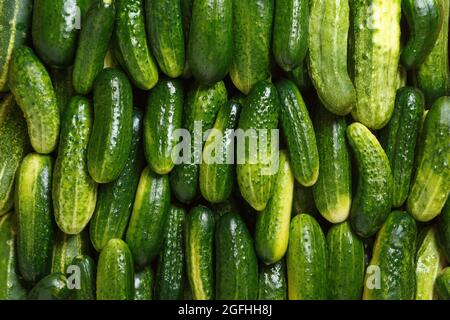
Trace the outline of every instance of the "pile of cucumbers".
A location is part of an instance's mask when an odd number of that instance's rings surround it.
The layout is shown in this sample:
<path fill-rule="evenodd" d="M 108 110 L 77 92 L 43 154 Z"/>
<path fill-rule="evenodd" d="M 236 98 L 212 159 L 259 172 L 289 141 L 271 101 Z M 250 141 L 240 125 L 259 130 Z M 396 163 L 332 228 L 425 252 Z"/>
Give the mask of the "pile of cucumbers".
<path fill-rule="evenodd" d="M 0 0 L 0 299 L 159 300 L 239 300 L 371 299 L 375 300 L 450 299 L 450 79 L 448 47 L 450 0 L 20 0 Z M 192 138 L 185 148 L 180 148 L 186 135 Z"/>

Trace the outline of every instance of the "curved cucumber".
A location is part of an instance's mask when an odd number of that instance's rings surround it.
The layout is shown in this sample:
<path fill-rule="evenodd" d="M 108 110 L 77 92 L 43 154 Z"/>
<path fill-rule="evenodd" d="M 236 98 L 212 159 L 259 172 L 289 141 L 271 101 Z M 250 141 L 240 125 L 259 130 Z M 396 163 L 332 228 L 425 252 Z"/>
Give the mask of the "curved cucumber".
<path fill-rule="evenodd" d="M 96 266 L 94 260 L 90 257 L 86 255 L 81 255 L 74 258 L 71 264 L 72 267 L 75 267 L 79 269 L 74 268 L 75 272 L 79 270 L 79 287 L 76 286 L 77 283 L 75 281 L 75 288 L 72 289 L 72 299 L 77 300 L 95 300 L 95 293 L 96 271 Z M 69 276 L 68 280 L 70 281 L 71 277 Z"/>
<path fill-rule="evenodd" d="M 27 299 L 30 300 L 67 300 L 70 295 L 70 291 L 67 285 L 67 278 L 61 273 L 52 273 L 41 280 L 34 286 L 28 294 Z"/>
<path fill-rule="evenodd" d="M 135 272 L 134 279 L 134 292 L 135 290 L 134 300 L 153 300 L 153 290 L 154 278 L 153 271 L 150 266 L 148 266 L 142 270 Z"/>
<path fill-rule="evenodd" d="M 278 262 L 268 266 L 262 266 L 259 275 L 259 281 L 258 300 L 287 300 L 287 288 L 286 269 L 286 265 L 284 259 Z"/>
<path fill-rule="evenodd" d="M 64 274 L 68 273 L 68 268 L 72 263 L 77 256 L 86 255 L 90 255 L 90 243 L 89 238 L 87 232 L 83 232 L 76 235 L 68 235 L 58 230 L 56 235 L 53 249 L 52 262 L 52 266 L 51 273 L 59 272 Z"/>

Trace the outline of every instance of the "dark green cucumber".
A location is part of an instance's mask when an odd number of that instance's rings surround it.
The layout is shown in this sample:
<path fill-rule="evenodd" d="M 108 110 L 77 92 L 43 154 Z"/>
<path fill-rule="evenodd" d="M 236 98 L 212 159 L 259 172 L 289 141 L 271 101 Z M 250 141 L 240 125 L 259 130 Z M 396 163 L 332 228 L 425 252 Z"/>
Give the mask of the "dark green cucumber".
<path fill-rule="evenodd" d="M 349 223 L 345 222 L 332 226 L 327 235 L 327 241 L 329 258 L 328 271 L 328 284 L 329 282 L 328 298 L 334 300 L 360 300 L 362 295 L 365 265 L 364 260 L 364 246 L 362 240 L 352 231 Z"/>
<path fill-rule="evenodd" d="M 92 258 L 86 255 L 81 255 L 74 258 L 71 264 L 72 267 L 76 267 L 72 270 L 68 270 L 73 272 L 73 276 L 79 276 L 78 283 L 76 279 L 73 284 L 71 281 L 70 272 L 68 273 L 69 287 L 72 291 L 71 294 L 71 298 L 75 300 L 95 300 L 95 294 L 96 272 L 96 267 L 95 263 Z M 71 288 L 72 284 L 75 287 Z"/>
<path fill-rule="evenodd" d="M 97 300 L 134 300 L 134 280 L 133 257 L 126 243 L 119 239 L 111 239 L 100 254 L 98 262 L 96 285 L 96 294 Z"/>
<path fill-rule="evenodd" d="M 373 235 L 380 229 L 387 217 L 391 209 L 392 201 L 393 179 L 388 157 L 375 136 L 370 131 L 367 127 L 360 123 L 354 123 L 347 127 L 347 135 L 348 141 L 353 151 L 358 169 L 358 180 L 356 192 L 352 202 L 350 217 L 353 228 L 357 234 L 363 237 L 369 237 Z"/>
<path fill-rule="evenodd" d="M 159 176 L 155 174 L 148 167 L 142 172 L 136 194 L 132 213 L 126 235 L 126 241 L 133 255 L 136 265 L 142 267 L 146 265 L 150 262 L 158 255 L 163 243 L 163 237 L 170 208 L 170 189 L 168 176 Z"/>
<path fill-rule="evenodd" d="M 113 30 L 115 18 L 115 8 L 113 0 L 98 0 L 90 7 L 85 17 L 80 34 L 78 45 L 76 52 L 73 70 L 73 87 L 78 94 L 85 95 L 91 92 L 95 79 L 103 68 L 105 56 L 108 49 Z"/>
<path fill-rule="evenodd" d="M 398 67 L 400 55 L 400 34 L 401 0 L 361 0 L 352 2 L 353 38 L 354 81 L 357 99 L 355 107 L 351 113 L 355 119 L 371 129 L 380 129 L 386 125 L 390 119 L 394 109 Z"/>
<path fill-rule="evenodd" d="M 74 94 L 74 91 L 72 83 L 73 67 L 61 69 L 59 68 L 53 68 L 50 70 L 50 74 L 55 93 L 56 99 L 59 107 L 60 115 L 62 115 L 68 104 L 69 104 L 70 100 Z"/>
<path fill-rule="evenodd" d="M 278 126 L 280 103 L 277 91 L 274 85 L 266 81 L 262 81 L 256 84 L 244 102 L 238 125 L 240 135 L 237 135 L 237 179 L 240 191 L 243 197 L 255 210 L 260 211 L 264 210 L 271 195 L 275 181 L 277 171 L 278 149 L 279 144 L 278 137 Z"/>
<path fill-rule="evenodd" d="M 93 119 L 93 113 L 89 101 L 82 97 L 77 96 L 72 98 L 64 113 L 58 153 L 53 176 L 52 194 L 55 218 L 58 225 L 61 230 L 69 234 L 76 234 L 83 230 L 89 221 L 95 209 L 97 194 L 97 183 L 89 176 L 87 165 L 87 154 L 88 140 L 91 134 Z"/>
<path fill-rule="evenodd" d="M 256 254 L 254 248 L 253 241 L 245 224 L 241 217 L 235 213 L 227 213 L 220 218 L 217 223 L 215 232 L 216 244 L 216 300 L 255 300 L 258 295 L 258 267 Z"/>
<path fill-rule="evenodd" d="M 420 128 L 425 103 L 423 95 L 418 89 L 411 87 L 404 87 L 398 90 L 396 100 L 393 116 L 387 126 L 381 131 L 380 141 L 389 159 L 394 182 L 393 189 L 393 207 L 401 207 L 408 197 L 415 153 L 415 148 Z"/>
<path fill-rule="evenodd" d="M 149 90 L 155 86 L 158 81 L 158 70 L 149 49 L 145 27 L 145 16 L 143 0 L 115 0 L 116 10 L 115 36 L 119 50 L 123 58 L 124 67 L 127 71 L 135 86 L 143 90 Z"/>
<path fill-rule="evenodd" d="M 52 266 L 51 271 L 52 273 L 59 272 L 65 274 L 68 272 L 68 268 L 76 257 L 82 255 L 90 255 L 90 245 L 89 236 L 87 232 L 83 232 L 76 235 L 68 235 L 58 230 L 54 244 L 52 258 Z"/>
<path fill-rule="evenodd" d="M 0 3 L 1 12 L 0 17 L 0 26 L 2 31 L 0 38 L 0 92 L 4 92 L 8 91 L 8 76 L 9 66 L 12 54 L 15 48 L 25 44 L 29 31 L 33 2 L 32 0 L 1 0 Z"/>
<path fill-rule="evenodd" d="M 192 296 L 194 300 L 213 300 L 215 295 L 213 263 L 214 255 L 214 236 L 215 220 L 214 213 L 209 209 L 199 205 L 190 211 L 186 218 L 185 243 L 187 277 L 191 288 Z"/>
<path fill-rule="evenodd" d="M 287 300 L 287 288 L 286 269 L 286 265 L 284 259 L 276 263 L 268 266 L 264 265 L 260 267 L 259 279 L 259 283 L 258 300 Z"/>
<path fill-rule="evenodd" d="M 23 111 L 28 127 L 28 133 L 33 147 L 37 152 L 45 154 L 50 153 L 56 148 L 57 144 L 60 127 L 59 108 L 49 74 L 42 63 L 38 59 L 30 48 L 24 46 L 15 49 L 11 61 L 9 75 L 9 85 L 17 103 Z"/>
<path fill-rule="evenodd" d="M 351 164 L 349 150 L 346 140 L 346 131 L 347 125 L 344 117 L 340 117 L 330 113 L 325 108 L 321 107 L 317 110 L 314 123 L 318 149 L 320 166 L 320 171 L 317 182 L 313 187 L 314 201 L 321 215 L 331 223 L 339 223 L 345 221 L 349 215 L 351 206 L 352 196 Z"/>
<path fill-rule="evenodd" d="M 314 185 L 318 179 L 319 171 L 319 157 L 313 125 L 304 101 L 300 92 L 293 82 L 287 80 L 283 80 L 277 83 L 277 88 L 281 104 L 281 123 L 284 135 L 287 141 L 287 145 L 295 178 L 301 184 L 308 187 Z"/>
<path fill-rule="evenodd" d="M 230 69 L 230 76 L 233 83 L 243 94 L 248 94 L 256 83 L 269 77 L 270 53 L 274 3 L 274 0 L 253 0 L 247 1 L 233 0 L 233 25 L 234 43 L 233 60 Z"/>
<path fill-rule="evenodd" d="M 179 163 L 174 169 L 171 175 L 171 188 L 176 198 L 183 203 L 188 203 L 192 201 L 197 197 L 199 189 L 198 183 L 199 167 L 202 149 L 195 145 L 194 138 L 202 144 L 203 139 L 200 139 L 205 131 L 209 129 L 213 126 L 217 114 L 222 105 L 226 103 L 227 99 L 227 93 L 226 88 L 223 82 L 217 82 L 214 86 L 208 87 L 196 83 L 188 94 L 184 107 L 183 122 L 183 128 L 187 130 L 191 136 L 191 141 L 186 142 L 190 148 L 190 154 L 186 155 L 186 151 L 183 149 L 183 159 L 176 159 Z M 201 124 L 201 131 L 199 127 Z"/>
<path fill-rule="evenodd" d="M 446 267 L 438 277 L 436 280 L 435 288 L 436 287 L 437 294 L 440 300 L 450 300 L 450 267 Z"/>
<path fill-rule="evenodd" d="M 136 271 L 134 277 L 134 292 L 135 290 L 134 300 L 153 300 L 153 289 L 154 279 L 153 270 L 149 266 L 140 271 Z"/>
<path fill-rule="evenodd" d="M 374 246 L 372 256 L 369 267 L 367 268 L 363 298 L 365 300 L 409 300 L 414 299 L 415 293 L 415 246 L 417 230 L 416 224 L 413 218 L 407 212 L 397 211 L 393 211 L 388 217 L 385 223 L 377 236 Z"/>
<path fill-rule="evenodd" d="M 94 180 L 99 183 L 107 183 L 116 180 L 125 166 L 127 158 L 131 150 L 133 105 L 132 88 L 126 76 L 120 71 L 116 69 L 104 69 L 97 78 L 94 85 L 94 105 L 95 117 L 89 142 L 87 158 L 89 173 Z"/>
<path fill-rule="evenodd" d="M 440 246 L 443 253 L 449 263 L 450 263 L 450 201 L 448 198 L 446 204 L 444 207 L 441 212 L 438 223 L 439 239 Z"/>
<path fill-rule="evenodd" d="M 61 273 L 52 273 L 41 280 L 34 286 L 28 294 L 27 300 L 67 300 L 70 296 L 70 292 L 71 292 L 67 286 L 67 278 Z"/>
<path fill-rule="evenodd" d="M 155 297 L 159 300 L 179 300 L 183 298 L 185 279 L 185 256 L 184 249 L 185 213 L 184 209 L 178 208 L 173 206 L 169 209 L 168 220 L 166 226 L 163 244 L 161 252 L 159 256 L 155 287 Z"/>
<path fill-rule="evenodd" d="M 450 192 L 450 95 L 437 100 L 427 115 L 419 144 L 419 153 L 416 168 L 416 173 L 407 202 L 408 212 L 412 214 L 416 220 L 423 222 L 429 221 L 436 217 L 441 211 L 445 204 Z"/>
<path fill-rule="evenodd" d="M 291 79 L 297 86 L 300 90 L 301 92 L 308 91 L 313 87 L 313 85 L 309 75 L 306 59 L 300 66 L 294 69 L 290 72 L 288 74 L 289 79 Z"/>
<path fill-rule="evenodd" d="M 17 264 L 16 241 L 16 237 L 13 217 L 14 213 L 12 212 L 0 217 L 0 270 L 3 270 L 0 274 L 0 300 L 21 300 L 26 298 L 26 291 L 21 282 L 21 276 Z"/>
<path fill-rule="evenodd" d="M 50 273 L 54 237 L 51 189 L 53 165 L 53 161 L 50 156 L 31 153 L 24 158 L 18 172 L 16 184 L 15 201 L 15 210 L 17 214 L 17 243 L 18 261 L 19 269 L 23 277 L 27 282 L 36 283 Z"/>
<path fill-rule="evenodd" d="M 442 14 L 439 0 L 402 0 L 402 11 L 408 24 L 410 32 L 410 36 L 401 54 L 401 63 L 408 69 L 412 69 L 421 65 L 430 53 L 434 46 L 438 37 L 442 23 Z"/>
<path fill-rule="evenodd" d="M 28 151 L 30 142 L 29 144 L 26 122 L 20 109 L 16 104 L 13 95 L 6 95 L 0 102 L 0 190 L 0 216 L 6 213 L 13 208 L 14 188 L 15 175 L 23 158 Z"/>
<path fill-rule="evenodd" d="M 145 114 L 144 123 L 144 149 L 147 160 L 153 171 L 159 174 L 166 174 L 173 170 L 174 164 L 174 158 L 173 149 L 179 141 L 176 135 L 176 130 L 181 128 L 182 117 L 184 97 L 184 90 L 180 80 L 161 80 L 150 93 Z"/>
<path fill-rule="evenodd" d="M 195 0 L 193 3 L 189 35 L 188 50 L 187 54 L 190 69 L 194 77 L 201 83 L 207 85 L 211 85 L 223 79 L 227 74 L 229 70 L 232 58 L 233 50 L 233 13 L 232 8 L 233 4 L 233 0 Z"/>
<path fill-rule="evenodd" d="M 257 254 L 261 261 L 268 265 L 275 263 L 283 258 L 287 250 L 289 239 L 289 226 L 290 226 L 294 186 L 294 178 L 290 163 L 286 151 L 282 150 L 279 157 L 279 170 L 276 178 L 272 195 L 265 209 L 258 214 L 256 222 L 255 233 L 255 245 Z"/>
<path fill-rule="evenodd" d="M 219 203 L 224 201 L 230 197 L 234 183 L 235 175 L 233 163 L 234 163 L 234 129 L 236 128 L 241 108 L 240 104 L 234 101 L 230 101 L 222 106 L 217 116 L 216 121 L 209 136 L 206 141 L 203 150 L 202 163 L 200 164 L 199 181 L 200 190 L 203 197 L 210 203 Z"/>

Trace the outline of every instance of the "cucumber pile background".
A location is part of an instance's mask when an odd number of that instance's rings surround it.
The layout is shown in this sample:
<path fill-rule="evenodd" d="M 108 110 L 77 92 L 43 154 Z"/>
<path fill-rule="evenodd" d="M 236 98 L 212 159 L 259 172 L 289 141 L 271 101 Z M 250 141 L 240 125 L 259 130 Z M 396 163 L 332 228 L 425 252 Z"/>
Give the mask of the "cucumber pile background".
<path fill-rule="evenodd" d="M 450 80 L 448 43 L 450 0 L 72 0 L 0 0 L 0 299 L 211 300 L 306 300 L 338 299 L 409 300 L 450 299 Z M 178 150 L 181 131 L 194 139 L 200 123 L 203 131 L 214 128 L 199 144 Z M 268 133 L 267 140 L 257 134 L 255 149 L 233 134 L 250 131 Z M 199 161 L 221 153 L 222 162 Z M 179 164 L 175 155 L 188 159 Z"/>

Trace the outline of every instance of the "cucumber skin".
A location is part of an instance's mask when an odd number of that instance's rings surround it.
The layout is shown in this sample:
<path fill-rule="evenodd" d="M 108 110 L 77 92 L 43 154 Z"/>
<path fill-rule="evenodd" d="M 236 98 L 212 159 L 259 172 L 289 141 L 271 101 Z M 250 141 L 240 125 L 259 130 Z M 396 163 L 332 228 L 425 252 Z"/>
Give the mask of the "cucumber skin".
<path fill-rule="evenodd" d="M 73 266 L 77 266 L 80 271 L 80 289 L 73 289 L 71 296 L 72 300 L 95 300 L 95 293 L 96 271 L 96 266 L 94 260 L 89 256 L 85 255 L 81 255 L 74 258 L 71 264 Z"/>
<path fill-rule="evenodd" d="M 15 196 L 15 210 L 17 214 L 17 244 L 18 264 L 20 272 L 23 277 L 27 282 L 36 283 L 50 273 L 51 266 L 52 250 L 54 237 L 51 192 L 51 186 L 53 166 L 53 159 L 49 156 L 32 153 L 24 157 L 17 176 Z"/>
<path fill-rule="evenodd" d="M 90 245 L 89 238 L 87 232 L 83 232 L 76 235 L 68 235 L 59 230 L 58 230 L 55 238 L 52 257 L 52 264 L 51 273 L 61 273 L 66 274 L 70 265 L 77 256 L 86 255 L 90 255 Z"/>
<path fill-rule="evenodd" d="M 90 177 L 86 163 L 88 142 L 92 130 L 93 114 L 89 101 L 82 97 L 77 96 L 72 98 L 64 113 L 62 125 L 58 155 L 54 168 L 52 190 L 52 195 L 55 219 L 60 229 L 69 234 L 76 234 L 82 231 L 88 223 L 95 209 L 97 194 L 97 183 Z M 79 204 L 74 208 L 73 203 Z"/>
<path fill-rule="evenodd" d="M 153 271 L 149 265 L 141 271 L 136 271 L 134 277 L 134 292 L 135 290 L 134 300 L 153 300 L 153 290 L 154 278 Z"/>
<path fill-rule="evenodd" d="M 284 259 L 278 262 L 268 266 L 261 266 L 260 268 L 259 281 L 258 300 L 287 300 L 287 291 L 286 268 L 286 264 Z"/>
<path fill-rule="evenodd" d="M 438 277 L 436 280 L 436 285 L 435 283 L 437 293 L 440 299 L 443 300 L 450 300 L 450 267 L 446 267 Z"/>
<path fill-rule="evenodd" d="M 28 294 L 27 299 L 30 300 L 64 300 L 68 299 L 70 295 L 70 291 L 67 286 L 67 278 L 61 273 L 52 273 L 41 280 L 34 286 Z"/>
<path fill-rule="evenodd" d="M 32 146 L 38 153 L 47 154 L 52 152 L 57 146 L 60 127 L 60 122 L 58 105 L 49 74 L 42 63 L 38 59 L 30 48 L 23 46 L 14 50 L 10 66 L 9 79 L 9 85 L 17 103 L 24 113 Z"/>
<path fill-rule="evenodd" d="M 394 185 L 393 186 L 393 207 L 401 207 L 406 200 L 409 192 L 417 139 L 419 133 L 422 117 L 424 110 L 424 99 L 423 95 L 418 89 L 411 87 L 403 87 L 397 91 L 396 101 L 393 115 L 390 122 L 381 132 L 380 137 L 380 141 L 389 159 L 393 176 Z"/>
<path fill-rule="evenodd" d="M 444 255 L 450 264 L 450 200 L 448 199 L 440 215 L 437 226 L 438 227 L 439 239 L 440 247 Z"/>

